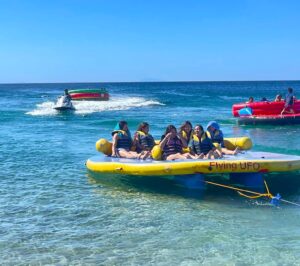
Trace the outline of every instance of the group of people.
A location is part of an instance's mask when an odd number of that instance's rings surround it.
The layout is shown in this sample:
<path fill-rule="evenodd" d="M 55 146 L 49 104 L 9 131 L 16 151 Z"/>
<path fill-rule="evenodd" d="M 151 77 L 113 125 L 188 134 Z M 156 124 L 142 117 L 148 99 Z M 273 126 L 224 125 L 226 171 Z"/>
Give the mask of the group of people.
<path fill-rule="evenodd" d="M 218 123 L 214 121 L 209 122 L 205 131 L 199 123 L 193 127 L 190 121 L 185 121 L 180 127 L 178 131 L 174 125 L 168 125 L 158 144 L 162 152 L 162 160 L 189 159 L 210 159 L 221 158 L 225 154 L 235 155 L 239 152 L 238 148 L 233 151 L 225 148 L 223 134 Z M 156 144 L 154 139 L 149 132 L 149 124 L 145 121 L 138 126 L 137 130 L 132 138 L 126 121 L 119 121 L 112 133 L 112 156 L 117 157 L 139 159 L 146 159 L 151 157 L 151 151 Z"/>
<path fill-rule="evenodd" d="M 294 96 L 293 88 L 288 88 L 288 91 L 285 97 L 285 99 L 283 99 L 281 94 L 276 95 L 274 102 L 279 102 L 283 101 L 285 102 L 283 110 L 281 111 L 281 115 L 283 115 L 285 113 L 294 113 L 293 106 L 294 102 L 296 99 L 295 94 Z M 254 102 L 254 98 L 251 96 L 246 103 L 252 103 Z M 264 97 L 260 100 L 262 101 L 266 101 L 268 100 Z"/>

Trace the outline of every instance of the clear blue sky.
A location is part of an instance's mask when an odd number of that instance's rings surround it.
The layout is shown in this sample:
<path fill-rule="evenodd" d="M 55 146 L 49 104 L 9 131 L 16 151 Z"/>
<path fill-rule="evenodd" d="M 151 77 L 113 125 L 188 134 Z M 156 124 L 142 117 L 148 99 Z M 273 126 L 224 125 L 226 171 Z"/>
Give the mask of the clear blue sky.
<path fill-rule="evenodd" d="M 281 80 L 300 79 L 300 1 L 282 0 L 272 0 L 176 1 L 153 0 L 149 1 L 138 0 L 134 1 L 94 0 L 18 0 L 0 0 L 0 83 L 41 82 L 72 82 L 165 81 L 212 81 L 235 80 Z"/>

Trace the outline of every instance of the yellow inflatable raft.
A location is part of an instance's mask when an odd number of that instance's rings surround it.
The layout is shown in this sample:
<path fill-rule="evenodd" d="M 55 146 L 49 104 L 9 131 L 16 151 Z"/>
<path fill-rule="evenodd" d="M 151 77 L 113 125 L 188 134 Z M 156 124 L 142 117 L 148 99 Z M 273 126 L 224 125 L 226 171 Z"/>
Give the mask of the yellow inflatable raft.
<path fill-rule="evenodd" d="M 287 155 L 281 154 L 262 152 L 254 152 L 248 151 L 234 156 L 232 155 L 228 155 L 221 159 L 209 160 L 204 159 L 188 160 L 163 161 L 149 160 L 144 161 L 142 160 L 119 158 L 112 157 L 101 155 L 90 158 L 86 163 L 87 168 L 92 172 L 101 173 L 108 173 L 132 175 L 154 176 L 177 175 L 183 175 L 199 173 L 207 174 L 226 173 L 244 173 L 285 172 L 289 171 L 300 170 L 300 156 Z"/>
<path fill-rule="evenodd" d="M 107 173 L 132 175 L 155 176 L 185 175 L 199 173 L 207 174 L 228 173 L 253 173 L 276 172 L 283 172 L 300 170 L 300 156 L 288 155 L 264 152 L 256 152 L 246 151 L 252 147 L 251 139 L 247 137 L 240 138 L 229 138 L 225 139 L 225 144 L 227 148 L 232 149 L 239 147 L 245 151 L 235 156 L 228 155 L 221 159 L 208 160 L 208 159 L 162 161 L 149 159 L 145 160 L 130 159 L 110 157 L 112 144 L 108 141 L 104 139 L 100 139 L 96 144 L 96 149 L 104 154 L 92 157 L 86 163 L 86 167 L 91 171 L 97 173 Z M 156 145 L 152 154 L 153 158 L 159 158 L 162 152 Z"/>
<path fill-rule="evenodd" d="M 251 149 L 252 145 L 252 140 L 248 137 L 240 137 L 238 138 L 224 138 L 224 143 L 226 148 L 230 150 L 233 150 L 238 147 L 242 150 L 247 150 Z M 112 143 L 105 139 L 99 139 L 96 143 L 96 150 L 105 154 L 106 155 L 110 156 L 112 153 Z M 153 148 L 152 153 L 152 157 L 156 160 L 160 160 L 162 151 L 160 150 L 158 145 L 157 145 Z M 156 140 L 156 144 L 160 143 Z"/>

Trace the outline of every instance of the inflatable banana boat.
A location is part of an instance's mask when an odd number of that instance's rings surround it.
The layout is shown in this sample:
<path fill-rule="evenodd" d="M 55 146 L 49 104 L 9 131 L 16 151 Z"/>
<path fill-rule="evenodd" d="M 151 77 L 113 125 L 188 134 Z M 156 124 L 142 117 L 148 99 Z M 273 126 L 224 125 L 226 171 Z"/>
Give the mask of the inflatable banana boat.
<path fill-rule="evenodd" d="M 234 104 L 232 107 L 232 112 L 233 116 L 238 118 L 238 122 L 245 125 L 252 124 L 274 124 L 272 125 L 278 124 L 282 125 L 283 124 L 293 124 L 300 123 L 300 99 L 294 102 L 292 109 L 294 113 L 286 113 L 280 114 L 284 108 L 285 103 L 284 101 L 276 102 L 268 102 L 266 101 L 262 102 L 244 103 Z"/>
<path fill-rule="evenodd" d="M 77 90 L 69 90 L 69 93 L 73 101 L 74 100 L 81 100 L 100 101 L 105 101 L 109 100 L 109 95 L 106 89 L 79 89 Z"/>

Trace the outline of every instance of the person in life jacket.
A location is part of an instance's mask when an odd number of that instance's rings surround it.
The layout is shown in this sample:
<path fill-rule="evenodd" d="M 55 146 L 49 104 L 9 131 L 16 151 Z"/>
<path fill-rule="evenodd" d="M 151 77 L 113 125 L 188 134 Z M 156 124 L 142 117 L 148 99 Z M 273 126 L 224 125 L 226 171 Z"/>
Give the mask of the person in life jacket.
<path fill-rule="evenodd" d="M 186 142 L 188 146 L 189 144 L 192 139 L 193 133 L 193 129 L 192 125 L 190 121 L 186 121 L 180 126 L 179 133 Z"/>
<path fill-rule="evenodd" d="M 281 102 L 282 100 L 282 96 L 283 95 L 279 94 L 277 96 L 276 94 L 276 98 L 275 96 L 274 102 Z"/>
<path fill-rule="evenodd" d="M 216 144 L 220 145 L 222 153 L 228 155 L 235 155 L 239 152 L 239 148 L 237 148 L 234 150 L 233 151 L 226 148 L 224 143 L 224 139 L 222 131 L 220 129 L 219 124 L 215 121 L 210 121 L 207 126 L 207 130 L 206 132 L 208 137 L 211 139 L 214 144 Z"/>
<path fill-rule="evenodd" d="M 208 159 L 213 159 L 222 157 L 222 153 L 218 151 L 218 150 L 213 144 L 212 140 L 208 137 L 206 132 L 204 132 L 203 127 L 200 125 L 196 125 L 194 129 L 194 132 L 190 146 L 190 150 L 192 154 L 200 155 L 199 156 L 199 158 Z"/>
<path fill-rule="evenodd" d="M 126 121 L 119 121 L 116 126 L 112 132 L 112 139 L 113 137 L 112 144 L 112 157 L 130 158 L 134 159 L 139 157 L 138 153 L 133 151 L 131 151 L 132 144 L 132 140 L 128 126 Z"/>
<path fill-rule="evenodd" d="M 199 156 L 194 156 L 188 152 L 189 153 L 183 153 L 183 148 L 187 148 L 186 142 L 177 132 L 176 127 L 173 125 L 168 125 L 165 132 L 164 135 L 162 135 L 160 144 L 159 145 L 163 152 L 162 156 L 163 160 L 187 159 L 195 159 Z"/>
<path fill-rule="evenodd" d="M 142 122 L 138 127 L 138 128 L 134 136 L 134 146 L 136 147 L 136 151 L 141 154 L 140 157 L 141 159 L 145 159 L 149 157 L 150 157 L 152 148 L 154 147 L 155 143 L 155 141 L 151 134 L 149 134 L 149 124 L 146 122 Z"/>
<path fill-rule="evenodd" d="M 285 97 L 285 104 L 283 110 L 281 111 L 281 115 L 283 115 L 285 113 L 295 113 L 293 107 L 295 99 L 294 93 L 293 92 L 293 88 L 288 88 L 288 92 Z"/>

